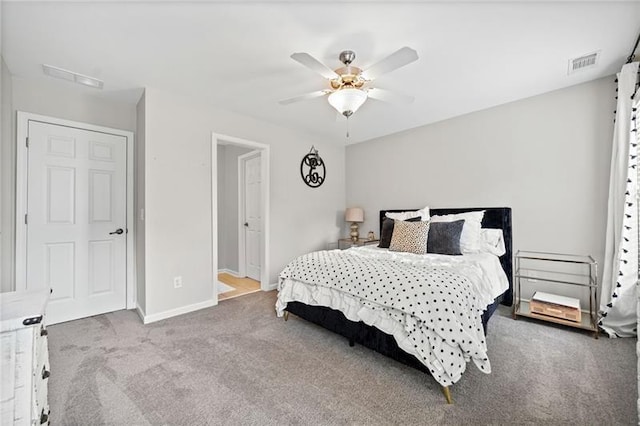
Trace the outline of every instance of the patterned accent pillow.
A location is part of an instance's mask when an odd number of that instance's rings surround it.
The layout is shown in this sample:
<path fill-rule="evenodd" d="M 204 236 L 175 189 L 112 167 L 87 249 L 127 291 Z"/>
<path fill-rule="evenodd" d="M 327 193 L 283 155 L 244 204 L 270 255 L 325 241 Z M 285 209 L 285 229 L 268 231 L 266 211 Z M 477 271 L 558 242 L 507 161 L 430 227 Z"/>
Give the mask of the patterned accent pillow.
<path fill-rule="evenodd" d="M 394 251 L 405 252 L 417 254 L 425 254 L 427 251 L 427 242 L 430 222 L 426 221 L 410 222 L 399 220 L 394 220 L 394 227 L 389 250 Z"/>
<path fill-rule="evenodd" d="M 380 238 L 380 242 L 378 246 L 380 248 L 390 248 L 391 239 L 393 234 L 394 226 L 394 219 L 389 218 L 384 216 L 383 220 Z M 408 219 L 405 221 L 412 222 L 416 222 L 421 220 L 420 216 Z"/>

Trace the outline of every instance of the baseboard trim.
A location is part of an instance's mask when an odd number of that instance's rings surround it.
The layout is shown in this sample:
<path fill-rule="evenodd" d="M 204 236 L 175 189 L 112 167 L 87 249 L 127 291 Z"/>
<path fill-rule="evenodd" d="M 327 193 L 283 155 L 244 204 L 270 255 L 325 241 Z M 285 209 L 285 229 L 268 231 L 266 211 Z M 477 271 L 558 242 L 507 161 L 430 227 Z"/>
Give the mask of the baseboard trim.
<path fill-rule="evenodd" d="M 143 321 L 144 325 L 155 322 L 180 315 L 203 309 L 217 305 L 217 300 L 211 300 L 202 302 L 173 309 L 165 311 L 150 315 L 146 315 L 143 317 Z"/>
<path fill-rule="evenodd" d="M 225 268 L 218 270 L 218 274 L 222 273 L 226 273 L 238 278 L 242 278 L 239 272 L 235 271 Z"/>
<path fill-rule="evenodd" d="M 268 285 L 266 289 L 263 291 L 269 291 L 276 290 L 277 288 L 278 283 L 276 282 L 277 283 L 272 283 Z"/>

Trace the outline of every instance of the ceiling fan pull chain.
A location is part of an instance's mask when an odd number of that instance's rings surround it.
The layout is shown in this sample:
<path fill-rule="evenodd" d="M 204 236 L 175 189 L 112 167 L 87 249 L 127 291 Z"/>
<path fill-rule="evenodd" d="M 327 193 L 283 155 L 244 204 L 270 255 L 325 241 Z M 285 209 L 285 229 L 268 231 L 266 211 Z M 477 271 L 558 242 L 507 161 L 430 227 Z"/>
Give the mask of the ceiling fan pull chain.
<path fill-rule="evenodd" d="M 347 121 L 347 127 L 346 136 L 348 139 L 350 135 L 349 134 L 349 116 L 346 117 Z"/>

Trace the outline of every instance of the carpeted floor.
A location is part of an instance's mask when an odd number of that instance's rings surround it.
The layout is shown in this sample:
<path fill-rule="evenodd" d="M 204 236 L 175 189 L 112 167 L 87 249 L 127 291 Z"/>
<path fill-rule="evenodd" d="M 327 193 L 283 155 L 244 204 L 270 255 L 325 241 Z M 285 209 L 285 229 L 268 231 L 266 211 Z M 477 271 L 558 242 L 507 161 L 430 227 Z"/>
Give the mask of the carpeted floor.
<path fill-rule="evenodd" d="M 508 308 L 501 308 L 490 321 L 488 344 L 493 373 L 484 375 L 471 363 L 461 381 L 452 387 L 455 405 L 447 405 L 437 383 L 430 377 L 357 345 L 351 349 L 343 338 L 293 316 L 286 322 L 274 316 L 275 292 L 260 292 L 227 301 L 215 307 L 144 326 L 133 311 L 123 311 L 52 326 L 49 333 L 51 369 L 49 388 L 52 425 L 124 425 L 287 424 L 316 425 L 333 424 L 386 425 L 473 424 L 636 424 L 637 382 L 635 348 L 636 339 L 593 339 L 589 334 L 534 322 L 510 319 Z"/>

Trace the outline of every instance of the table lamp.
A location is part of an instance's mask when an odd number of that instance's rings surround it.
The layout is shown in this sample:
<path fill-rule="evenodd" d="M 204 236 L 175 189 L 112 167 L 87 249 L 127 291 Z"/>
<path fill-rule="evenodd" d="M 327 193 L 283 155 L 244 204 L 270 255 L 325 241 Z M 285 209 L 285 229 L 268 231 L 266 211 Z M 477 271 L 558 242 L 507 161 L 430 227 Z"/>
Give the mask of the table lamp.
<path fill-rule="evenodd" d="M 356 207 L 347 208 L 345 212 L 345 221 L 352 223 L 350 227 L 351 231 L 350 234 L 352 242 L 357 243 L 359 236 L 358 227 L 358 223 L 364 221 L 364 212 L 362 208 Z"/>

